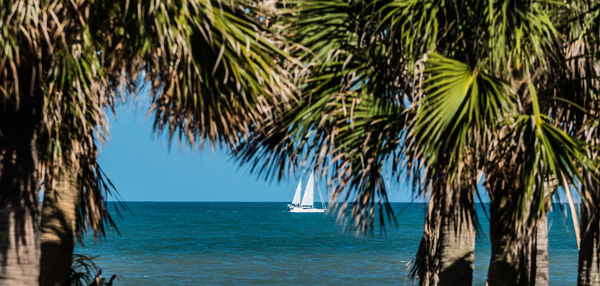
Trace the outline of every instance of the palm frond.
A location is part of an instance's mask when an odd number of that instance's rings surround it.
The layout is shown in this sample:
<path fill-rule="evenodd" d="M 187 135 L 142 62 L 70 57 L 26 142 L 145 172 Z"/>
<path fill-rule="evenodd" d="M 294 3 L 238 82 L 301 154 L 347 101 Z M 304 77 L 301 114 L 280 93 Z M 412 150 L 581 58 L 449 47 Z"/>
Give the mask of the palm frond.
<path fill-rule="evenodd" d="M 514 142 L 518 142 L 517 149 L 514 153 L 515 158 L 511 161 L 522 160 L 522 164 L 516 171 L 520 176 L 519 181 L 522 185 L 523 192 L 518 193 L 522 196 L 521 201 L 532 200 L 533 205 L 521 205 L 516 213 L 518 218 L 522 218 L 526 212 L 530 212 L 533 219 L 546 212 L 544 200 L 548 197 L 547 190 L 552 189 L 549 184 L 555 184 L 554 179 L 562 185 L 564 181 L 569 185 L 577 185 L 581 178 L 580 169 L 595 170 L 596 162 L 587 158 L 587 145 L 580 140 L 569 135 L 562 130 L 552 125 L 549 118 L 526 115 L 521 115 L 511 120 L 511 128 L 519 138 L 510 138 Z"/>
<path fill-rule="evenodd" d="M 456 174 L 469 171 L 464 169 L 464 161 L 478 162 L 478 150 L 483 150 L 492 138 L 489 138 L 489 132 L 494 130 L 500 119 L 514 107 L 511 101 L 512 97 L 505 82 L 489 75 L 477 67 L 473 69 L 461 62 L 447 58 L 435 53 L 430 53 L 427 58 L 425 72 L 426 78 L 423 84 L 423 97 L 414 108 L 417 109 L 406 144 L 407 162 L 412 169 L 416 184 L 424 177 L 423 184 L 427 186 L 431 182 L 439 179 L 438 174 L 447 173 L 447 183 L 452 184 Z M 426 175 L 422 176 L 423 168 L 428 169 Z M 474 157 L 466 158 L 467 153 Z M 474 150 L 470 152 L 465 151 L 470 148 Z M 468 172 L 475 173 L 474 169 Z"/>
<path fill-rule="evenodd" d="M 105 71 L 105 63 L 96 43 L 94 34 L 85 21 L 92 9 L 91 3 L 65 3 L 61 1 L 39 2 L 3 1 L 0 14 L 2 26 L 0 30 L 0 73 L 7 75 L 0 78 L 2 111 L 11 114 L 8 109 L 32 109 L 27 111 L 36 116 L 31 120 L 38 120 L 35 127 L 36 139 L 35 146 L 32 151 L 36 151 L 39 162 L 39 175 L 44 184 L 45 190 L 51 188 L 61 168 L 70 167 L 96 169 L 97 145 L 103 142 L 108 127 L 105 112 L 117 99 L 117 92 L 111 88 L 113 84 Z M 105 193 L 111 190 L 94 170 L 85 174 L 83 180 L 87 180 L 82 188 L 92 193 Z M 112 221 L 104 210 L 100 199 L 97 206 L 86 206 L 97 208 L 99 213 L 95 218 L 81 217 L 82 220 L 89 220 L 95 233 L 103 231 L 101 226 L 97 227 L 94 219 Z M 31 106 L 23 106 L 22 102 L 27 102 Z"/>
<path fill-rule="evenodd" d="M 362 2 L 339 1 L 298 1 L 293 8 L 298 17 L 290 19 L 291 37 L 304 46 L 296 55 L 303 60 L 307 67 L 302 83 L 300 100 L 289 108 L 279 108 L 282 114 L 269 119 L 248 140 L 243 142 L 234 153 L 242 164 L 251 164 L 251 171 L 268 177 L 273 174 L 280 179 L 302 166 L 318 169 L 320 174 L 327 176 L 334 191 L 332 199 L 340 204 L 336 205 L 340 219 L 346 221 L 346 214 L 350 214 L 352 230 L 369 231 L 376 220 L 384 223 L 394 217 L 387 200 L 387 189 L 383 178 L 386 164 L 399 158 L 398 148 L 406 116 L 401 98 L 404 90 L 409 88 L 408 80 L 392 82 L 390 70 L 384 67 L 390 64 L 385 56 L 386 47 L 372 38 L 362 39 L 362 30 L 366 29 L 362 14 L 367 5 Z"/>
<path fill-rule="evenodd" d="M 250 6 L 247 1 L 185 1 L 181 3 L 166 1 L 142 1 L 135 3 L 123 2 L 119 11 L 124 14 L 122 21 L 128 38 L 124 38 L 122 44 L 135 46 L 130 58 L 140 58 L 140 70 L 144 72 L 146 80 L 150 82 L 153 102 L 151 109 L 155 116 L 155 130 L 168 132 L 170 138 L 176 135 L 181 140 L 189 141 L 192 145 L 207 139 L 212 143 L 233 144 L 257 122 L 257 117 L 270 115 L 270 105 L 294 99 L 293 79 L 283 67 L 294 61 L 282 51 L 283 39 L 277 31 L 271 31 L 257 19 L 251 18 L 251 11 L 259 8 Z"/>
<path fill-rule="evenodd" d="M 529 72 L 531 68 L 542 69 L 548 69 L 553 57 L 559 50 L 558 33 L 550 17 L 550 8 L 562 5 L 558 3 L 529 1 L 492 1 L 487 8 L 489 34 L 490 64 L 495 75 Z"/>

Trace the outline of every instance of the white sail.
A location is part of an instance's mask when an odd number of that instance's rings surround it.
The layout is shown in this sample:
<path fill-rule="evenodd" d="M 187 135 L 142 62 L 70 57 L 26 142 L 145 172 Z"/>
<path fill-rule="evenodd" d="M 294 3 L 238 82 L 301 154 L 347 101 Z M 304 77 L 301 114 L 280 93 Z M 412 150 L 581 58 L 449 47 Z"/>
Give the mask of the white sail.
<path fill-rule="evenodd" d="M 302 199 L 301 206 L 308 206 L 312 207 L 314 202 L 314 173 L 311 173 Z"/>
<path fill-rule="evenodd" d="M 301 180 L 300 180 L 296 189 L 292 202 L 293 205 L 298 205 L 300 203 L 301 197 L 301 188 L 302 190 L 301 184 Z"/>

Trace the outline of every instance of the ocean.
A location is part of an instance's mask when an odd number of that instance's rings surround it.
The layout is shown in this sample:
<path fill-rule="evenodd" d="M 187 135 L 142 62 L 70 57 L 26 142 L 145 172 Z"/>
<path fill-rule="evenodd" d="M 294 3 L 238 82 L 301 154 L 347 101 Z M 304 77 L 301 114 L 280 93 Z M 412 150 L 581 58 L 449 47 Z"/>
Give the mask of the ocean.
<path fill-rule="evenodd" d="M 372 235 L 357 236 L 340 226 L 333 215 L 313 213 L 288 213 L 285 203 L 181 202 L 125 202 L 129 210 L 121 211 L 121 217 L 116 219 L 120 235 L 113 231 L 96 241 L 91 237 L 86 238 L 85 246 L 78 246 L 75 252 L 96 257 L 95 262 L 102 268 L 105 278 L 116 273 L 119 277 L 115 285 L 242 285 L 259 284 L 282 285 L 413 285 L 413 280 L 408 275 L 410 264 L 419 245 L 426 211 L 426 203 L 393 203 L 398 225 L 386 227 L 385 233 L 376 228 Z M 551 285 L 576 285 L 578 252 L 570 217 L 557 204 L 549 218 L 549 268 Z M 476 240 L 474 285 L 484 285 L 490 254 L 487 217 L 480 206 L 478 212 L 481 227 Z"/>

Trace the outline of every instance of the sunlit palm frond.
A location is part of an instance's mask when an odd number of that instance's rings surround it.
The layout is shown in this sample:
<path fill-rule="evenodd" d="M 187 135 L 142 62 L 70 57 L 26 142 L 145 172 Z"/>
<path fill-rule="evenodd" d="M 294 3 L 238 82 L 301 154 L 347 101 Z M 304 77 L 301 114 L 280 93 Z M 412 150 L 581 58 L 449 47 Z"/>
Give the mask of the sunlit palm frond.
<path fill-rule="evenodd" d="M 260 115 L 270 115 L 270 105 L 291 100 L 294 95 L 293 79 L 283 67 L 291 59 L 282 52 L 283 39 L 263 25 L 259 20 L 251 17 L 250 10 L 258 8 L 250 6 L 248 1 L 186 1 L 179 3 L 164 1 L 144 1 L 136 3 L 125 2 L 121 4 L 125 33 L 129 38 L 124 39 L 122 44 L 136 47 L 131 57 L 139 57 L 141 68 L 150 84 L 153 103 L 152 110 L 155 116 L 155 128 L 160 131 L 166 130 L 170 137 L 174 135 L 193 144 L 207 140 L 213 143 L 234 144 L 257 120 Z"/>
<path fill-rule="evenodd" d="M 461 62 L 444 57 L 434 53 L 430 53 L 427 58 L 425 72 L 426 79 L 423 83 L 423 97 L 415 106 L 417 114 L 407 139 L 406 150 L 408 159 L 413 169 L 413 175 L 417 180 L 421 178 L 422 167 L 428 170 L 426 176 L 432 180 L 438 179 L 436 172 L 450 174 L 446 178 L 450 184 L 455 177 L 451 174 L 467 171 L 460 168 L 465 160 L 473 162 L 478 162 L 477 151 L 485 150 L 484 146 L 490 142 L 489 132 L 495 129 L 501 118 L 513 108 L 511 97 L 507 84 L 500 80 L 488 75 L 477 66 L 473 69 Z M 468 153 L 475 158 L 465 158 Z M 429 184 L 429 179 L 424 179 L 425 185 Z M 472 147 L 475 151 L 465 152 Z"/>
<path fill-rule="evenodd" d="M 562 130 L 554 126 L 548 118 L 525 115 L 520 115 L 512 120 L 511 129 L 515 132 L 512 138 L 505 138 L 509 141 L 516 142 L 513 161 L 522 161 L 516 171 L 520 176 L 519 180 L 523 191 L 516 194 L 520 197 L 519 206 L 515 213 L 516 217 L 521 219 L 528 213 L 534 218 L 545 213 L 545 205 L 544 200 L 548 198 L 548 190 L 554 189 L 549 184 L 557 184 L 564 187 L 576 185 L 581 181 L 580 169 L 595 170 L 596 163 L 586 156 L 587 146 L 584 142 L 567 134 Z"/>

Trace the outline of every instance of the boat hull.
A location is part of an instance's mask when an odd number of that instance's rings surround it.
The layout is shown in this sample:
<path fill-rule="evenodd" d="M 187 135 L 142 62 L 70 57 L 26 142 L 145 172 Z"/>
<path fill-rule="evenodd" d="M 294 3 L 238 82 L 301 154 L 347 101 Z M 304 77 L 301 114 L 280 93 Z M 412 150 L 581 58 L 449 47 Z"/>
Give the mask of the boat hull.
<path fill-rule="evenodd" d="M 320 209 L 309 207 L 303 207 L 297 206 L 289 205 L 287 206 L 291 209 L 288 211 L 296 213 L 323 213 L 327 210 L 325 209 Z"/>

